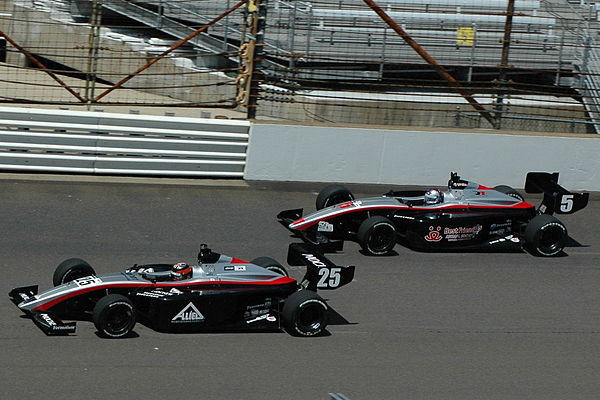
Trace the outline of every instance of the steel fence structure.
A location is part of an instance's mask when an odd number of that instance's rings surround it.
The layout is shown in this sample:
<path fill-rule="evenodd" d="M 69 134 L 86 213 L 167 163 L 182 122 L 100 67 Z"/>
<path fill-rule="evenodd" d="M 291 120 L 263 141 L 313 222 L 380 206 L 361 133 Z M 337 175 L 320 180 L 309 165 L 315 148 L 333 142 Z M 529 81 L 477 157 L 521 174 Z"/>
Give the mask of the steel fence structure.
<path fill-rule="evenodd" d="M 229 108 L 244 112 L 249 118 L 334 123 L 500 129 L 600 133 L 600 55 L 593 40 L 599 30 L 597 5 L 581 0 L 314 0 L 168 0 L 11 0 L 0 7 L 0 101 L 7 103 L 32 103 L 74 105 L 146 105 Z"/>

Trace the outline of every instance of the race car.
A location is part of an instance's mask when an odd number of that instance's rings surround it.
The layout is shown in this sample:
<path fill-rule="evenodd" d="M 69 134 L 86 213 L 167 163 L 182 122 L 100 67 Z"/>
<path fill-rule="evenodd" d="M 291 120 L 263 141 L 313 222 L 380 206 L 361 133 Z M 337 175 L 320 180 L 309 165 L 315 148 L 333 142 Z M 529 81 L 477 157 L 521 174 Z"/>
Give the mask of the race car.
<path fill-rule="evenodd" d="M 65 260 L 56 268 L 53 278 L 54 288 L 38 293 L 38 286 L 15 288 L 8 294 L 12 301 L 47 335 L 67 335 L 76 332 L 76 322 L 63 322 L 63 319 L 93 321 L 99 336 L 107 338 L 120 338 L 131 336 L 137 320 L 160 332 L 186 332 L 252 330 L 285 330 L 294 336 L 318 336 L 326 330 L 328 319 L 328 304 L 315 292 L 319 290 L 336 289 L 352 281 L 354 274 L 354 266 L 337 266 L 320 253 L 303 243 L 291 243 L 288 250 L 288 263 L 295 266 L 306 265 L 307 270 L 303 280 L 299 282 L 289 277 L 284 267 L 271 257 L 260 257 L 249 262 L 216 253 L 205 245 L 201 245 L 197 265 L 188 265 L 184 263 L 135 265 L 123 271 L 99 276 L 86 261 L 76 258 Z"/>
<path fill-rule="evenodd" d="M 524 249 L 537 256 L 556 256 L 562 252 L 568 237 L 567 228 L 553 214 L 571 214 L 587 206 L 589 193 L 572 193 L 558 184 L 559 173 L 528 172 L 525 183 L 525 192 L 530 193 L 544 193 L 543 200 L 538 208 L 526 201 L 518 191 L 504 184 L 492 188 L 461 179 L 457 173 L 452 172 L 446 189 L 431 188 L 427 190 L 407 191 L 390 191 L 379 197 L 356 199 L 348 189 L 341 185 L 330 185 L 321 190 L 316 200 L 316 212 L 303 216 L 303 209 L 284 210 L 277 216 L 278 220 L 296 236 L 300 236 L 305 242 L 317 245 L 332 244 L 337 240 L 356 240 L 367 255 L 379 256 L 391 253 L 397 242 L 418 250 L 504 250 Z"/>

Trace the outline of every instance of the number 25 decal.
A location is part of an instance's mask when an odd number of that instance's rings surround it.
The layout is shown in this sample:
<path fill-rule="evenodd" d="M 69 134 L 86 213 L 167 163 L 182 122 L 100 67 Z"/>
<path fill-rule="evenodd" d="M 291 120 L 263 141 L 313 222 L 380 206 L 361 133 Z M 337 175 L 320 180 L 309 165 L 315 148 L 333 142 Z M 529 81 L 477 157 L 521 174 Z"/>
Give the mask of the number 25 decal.
<path fill-rule="evenodd" d="M 317 288 L 325 288 L 329 287 L 331 288 L 335 288 L 339 286 L 341 281 L 341 268 L 321 268 L 318 272 L 320 278 L 317 284 Z"/>
<path fill-rule="evenodd" d="M 570 212 L 573 208 L 573 201 L 574 195 L 563 195 L 561 198 L 560 211 L 563 212 Z"/>

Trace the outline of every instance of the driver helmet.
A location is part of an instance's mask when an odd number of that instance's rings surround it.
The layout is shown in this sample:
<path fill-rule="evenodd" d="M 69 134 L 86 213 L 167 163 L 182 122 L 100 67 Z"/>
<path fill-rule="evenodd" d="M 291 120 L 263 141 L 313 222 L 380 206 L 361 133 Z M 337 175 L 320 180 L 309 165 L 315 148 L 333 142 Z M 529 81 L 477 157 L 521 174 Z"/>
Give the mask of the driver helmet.
<path fill-rule="evenodd" d="M 424 198 L 425 204 L 430 205 L 441 203 L 443 200 L 443 193 L 438 189 L 433 188 L 425 192 Z"/>
<path fill-rule="evenodd" d="M 190 278 L 192 275 L 192 267 L 185 263 L 182 262 L 174 264 L 171 270 L 171 275 L 173 280 L 182 280 Z"/>

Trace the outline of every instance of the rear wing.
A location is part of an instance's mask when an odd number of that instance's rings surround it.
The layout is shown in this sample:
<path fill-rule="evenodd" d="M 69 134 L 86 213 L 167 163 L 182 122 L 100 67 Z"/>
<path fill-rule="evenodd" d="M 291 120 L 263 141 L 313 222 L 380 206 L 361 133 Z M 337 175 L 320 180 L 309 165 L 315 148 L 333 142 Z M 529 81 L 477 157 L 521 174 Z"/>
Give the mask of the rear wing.
<path fill-rule="evenodd" d="M 587 206 L 589 198 L 589 193 L 573 193 L 558 184 L 559 172 L 552 173 L 544 172 L 529 172 L 526 177 L 525 190 L 528 193 L 544 193 L 544 198 L 538 210 L 542 213 L 550 215 L 554 213 L 561 214 L 570 214 L 580 210 Z"/>
<path fill-rule="evenodd" d="M 331 290 L 336 289 L 349 283 L 354 279 L 355 266 L 338 266 L 324 256 L 316 247 L 306 243 L 293 243 L 289 245 L 288 252 L 287 263 L 292 266 L 298 266 L 305 265 L 307 269 L 306 273 L 301 283 L 302 286 L 309 290 L 315 291 L 320 290 Z"/>

